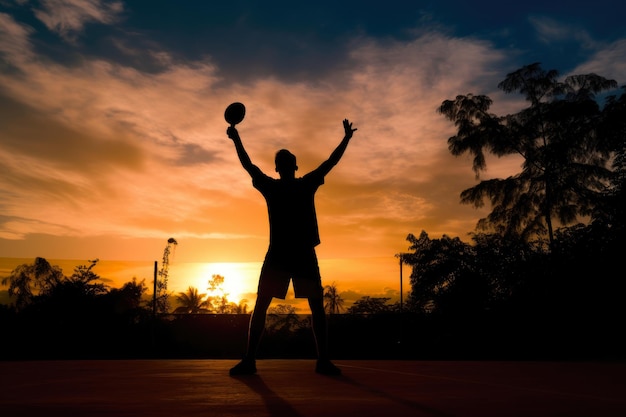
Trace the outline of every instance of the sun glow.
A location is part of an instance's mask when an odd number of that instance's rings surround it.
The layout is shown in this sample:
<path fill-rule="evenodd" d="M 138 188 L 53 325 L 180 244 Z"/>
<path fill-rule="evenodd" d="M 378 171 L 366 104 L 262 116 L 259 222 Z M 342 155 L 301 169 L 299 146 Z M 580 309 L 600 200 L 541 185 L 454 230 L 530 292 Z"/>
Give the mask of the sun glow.
<path fill-rule="evenodd" d="M 225 278 L 221 287 L 228 301 L 239 303 L 242 299 L 246 299 L 250 302 L 250 294 L 256 292 L 256 289 L 251 282 L 250 272 L 244 264 L 238 263 L 208 263 L 200 264 L 194 281 L 194 285 L 200 293 L 205 293 L 210 296 L 222 294 L 216 292 L 212 293 L 209 288 L 209 282 L 214 275 L 219 275 Z"/>

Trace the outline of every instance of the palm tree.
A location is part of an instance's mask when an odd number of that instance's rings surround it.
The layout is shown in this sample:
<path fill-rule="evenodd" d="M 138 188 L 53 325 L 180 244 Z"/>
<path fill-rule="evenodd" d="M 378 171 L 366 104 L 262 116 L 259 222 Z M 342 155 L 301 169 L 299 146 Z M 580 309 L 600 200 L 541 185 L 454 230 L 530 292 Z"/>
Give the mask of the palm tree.
<path fill-rule="evenodd" d="M 239 304 L 237 304 L 235 309 L 234 309 L 236 314 L 247 314 L 248 312 L 248 303 L 247 305 L 248 300 L 246 299 L 241 299 L 239 302 Z"/>
<path fill-rule="evenodd" d="M 181 313 L 196 314 L 208 311 L 207 310 L 207 301 L 205 300 L 206 294 L 199 294 L 198 289 L 192 286 L 189 286 L 186 292 L 180 292 L 176 299 L 181 306 L 175 309 L 175 313 Z"/>
<path fill-rule="evenodd" d="M 343 305 L 344 301 L 339 294 L 335 283 L 333 281 L 333 284 L 324 286 L 324 307 L 326 311 L 330 314 L 337 314 L 341 313 L 345 309 Z"/>

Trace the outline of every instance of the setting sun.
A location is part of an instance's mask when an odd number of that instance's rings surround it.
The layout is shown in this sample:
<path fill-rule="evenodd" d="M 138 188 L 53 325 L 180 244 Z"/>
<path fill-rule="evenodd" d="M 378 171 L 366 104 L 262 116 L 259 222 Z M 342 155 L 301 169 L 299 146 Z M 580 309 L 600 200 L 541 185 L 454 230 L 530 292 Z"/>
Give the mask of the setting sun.
<path fill-rule="evenodd" d="M 203 263 L 197 264 L 193 279 L 189 279 L 190 284 L 198 289 L 200 293 L 207 293 L 207 295 L 219 295 L 217 294 L 212 294 L 208 287 L 208 283 L 214 275 L 221 275 L 224 279 L 222 287 L 225 296 L 232 302 L 238 303 L 243 299 L 250 301 L 248 294 L 256 292 L 254 277 L 250 277 L 250 268 L 241 263 L 225 262 L 221 263 Z"/>

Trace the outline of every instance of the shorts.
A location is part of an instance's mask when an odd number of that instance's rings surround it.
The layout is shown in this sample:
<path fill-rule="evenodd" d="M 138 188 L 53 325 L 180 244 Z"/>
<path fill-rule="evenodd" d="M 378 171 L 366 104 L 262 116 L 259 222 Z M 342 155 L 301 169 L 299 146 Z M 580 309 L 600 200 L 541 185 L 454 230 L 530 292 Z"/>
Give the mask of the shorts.
<path fill-rule="evenodd" d="M 288 289 L 290 280 L 293 281 L 294 292 L 296 298 L 315 298 L 323 296 L 323 288 L 321 284 L 321 277 L 319 269 L 318 262 L 314 248 L 307 248 L 303 250 L 286 249 L 280 250 L 270 248 L 267 253 L 261 270 L 258 288 L 258 296 L 277 297 L 275 298 L 285 299 Z"/>

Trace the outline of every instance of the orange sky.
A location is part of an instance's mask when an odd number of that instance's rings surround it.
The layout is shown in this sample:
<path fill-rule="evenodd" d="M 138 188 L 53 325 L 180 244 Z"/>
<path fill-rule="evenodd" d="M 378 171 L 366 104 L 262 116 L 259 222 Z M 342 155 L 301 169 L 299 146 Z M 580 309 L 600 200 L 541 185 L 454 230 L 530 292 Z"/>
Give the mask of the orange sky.
<path fill-rule="evenodd" d="M 132 12 L 121 2 L 112 7 L 93 1 L 94 10 L 80 9 L 70 1 L 58 3 L 58 9 L 47 3 L 34 14 L 57 39 L 46 50 L 40 25 L 27 24 L 7 13 L 0 13 L 0 54 L 5 65 L 0 72 L 0 193 L 0 256 L 6 257 L 119 261 L 159 262 L 168 237 L 177 239 L 176 264 L 211 262 L 258 263 L 263 259 L 269 235 L 264 199 L 253 187 L 225 133 L 224 108 L 236 100 L 247 105 L 246 119 L 237 127 L 253 162 L 268 174 L 274 174 L 273 153 L 285 147 L 297 156 L 301 176 L 326 159 L 343 136 L 342 120 L 347 117 L 358 129 L 342 160 L 327 177 L 316 198 L 322 244 L 317 248 L 326 285 L 335 281 L 343 291 L 382 295 L 397 278 L 396 253 L 407 250 L 406 234 L 426 231 L 433 239 L 445 234 L 465 239 L 488 208 L 480 210 L 459 204 L 459 192 L 476 184 L 469 157 L 452 158 L 447 149 L 447 138 L 455 133 L 453 125 L 435 111 L 443 100 L 467 93 L 486 94 L 494 99 L 493 113 L 513 112 L 523 105 L 519 97 L 503 96 L 496 86 L 508 73 L 532 61 L 519 61 L 516 51 L 474 36 L 456 36 L 438 26 L 416 29 L 404 38 L 375 37 L 354 31 L 341 40 L 345 53 L 327 57 L 334 67 L 308 78 L 256 70 L 254 61 L 233 69 L 212 56 L 210 48 L 192 58 L 156 42 L 133 47 L 137 32 L 121 29 L 106 39 L 119 60 L 103 53 L 85 53 L 87 22 L 117 29 Z M 570 70 L 574 73 L 601 67 L 603 76 L 619 75 L 623 60 L 612 59 L 626 44 L 620 40 L 613 44 L 594 43 L 593 55 Z M 519 171 L 519 160 L 490 160 L 483 178 L 507 176 Z M 553 22 L 549 31 L 536 19 L 531 22 L 545 44 L 575 32 Z M 141 65 L 143 59 L 159 70 L 145 70 Z M 197 280 L 191 278 L 181 283 L 181 290 Z"/>

